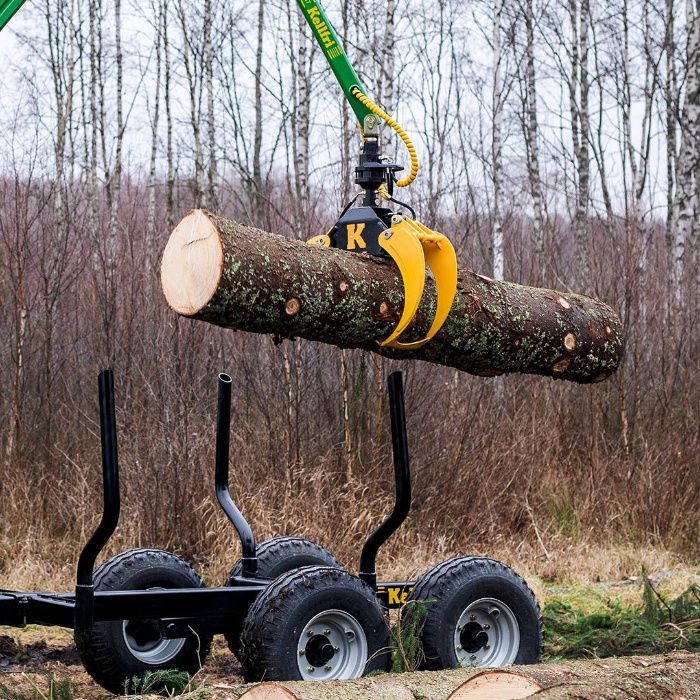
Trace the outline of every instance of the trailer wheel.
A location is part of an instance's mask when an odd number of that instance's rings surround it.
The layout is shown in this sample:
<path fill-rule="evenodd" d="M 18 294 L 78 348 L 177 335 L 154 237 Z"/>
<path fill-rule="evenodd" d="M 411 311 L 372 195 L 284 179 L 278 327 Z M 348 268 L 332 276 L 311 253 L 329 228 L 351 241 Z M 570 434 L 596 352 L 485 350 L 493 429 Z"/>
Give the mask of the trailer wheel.
<path fill-rule="evenodd" d="M 270 539 L 257 546 L 258 568 L 257 576 L 261 578 L 275 579 L 282 574 L 306 566 L 329 566 L 335 568 L 342 568 L 342 566 L 329 551 L 313 541 L 297 537 L 287 536 L 281 536 Z M 236 620 L 231 628 L 225 635 L 229 648 L 233 654 L 237 656 L 240 648 L 240 637 L 243 625 L 243 615 Z M 233 578 L 243 576 L 242 563 L 239 559 L 230 571 L 226 586 L 233 586 Z"/>
<path fill-rule="evenodd" d="M 264 680 L 331 680 L 357 678 L 375 671 L 388 671 L 390 663 L 390 633 L 383 609 L 371 588 L 358 578 L 340 569 L 320 566 L 302 568 L 279 576 L 258 596 L 245 619 L 241 640 L 240 658 L 245 680 L 249 682 Z"/>
<path fill-rule="evenodd" d="M 416 584 L 402 615 L 404 620 L 411 615 L 418 615 L 422 618 L 418 622 L 424 660 L 421 665 L 424 670 L 437 670 L 462 667 L 498 667 L 516 664 L 534 664 L 540 660 L 543 641 L 542 617 L 535 596 L 526 583 L 516 572 L 498 561 L 481 557 L 455 557 L 439 564 L 425 574 Z"/>
<path fill-rule="evenodd" d="M 199 670 L 210 649 L 212 636 L 194 628 L 190 637 L 170 639 L 163 635 L 158 620 L 96 622 L 90 635 L 75 639 L 85 669 L 103 687 L 116 694 L 124 692 L 124 684 L 129 679 L 142 676 L 148 671 L 167 669 L 185 671 L 193 675 Z M 134 549 L 117 555 L 106 561 L 94 573 L 95 590 L 125 590 L 185 588 L 199 588 L 205 584 L 189 565 L 177 556 L 158 549 Z"/>

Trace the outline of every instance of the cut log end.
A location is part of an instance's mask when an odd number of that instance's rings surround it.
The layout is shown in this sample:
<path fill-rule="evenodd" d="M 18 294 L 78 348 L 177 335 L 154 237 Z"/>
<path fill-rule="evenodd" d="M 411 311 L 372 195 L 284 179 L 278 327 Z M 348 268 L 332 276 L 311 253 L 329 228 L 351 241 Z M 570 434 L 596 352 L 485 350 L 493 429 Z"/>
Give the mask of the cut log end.
<path fill-rule="evenodd" d="M 298 696 L 290 690 L 279 684 L 274 682 L 265 682 L 251 688 L 240 697 L 246 700 L 299 700 Z"/>
<path fill-rule="evenodd" d="M 161 265 L 161 277 L 163 292 L 170 307 L 178 313 L 185 316 L 193 316 L 208 304 L 216 292 L 221 278 L 224 260 L 222 243 L 217 229 L 203 210 L 192 210 L 177 226 L 170 237 L 163 254 Z"/>
<path fill-rule="evenodd" d="M 493 671 L 480 674 L 470 679 L 460 686 L 449 696 L 448 700 L 510 700 L 517 700 L 530 697 L 544 688 L 534 680 L 518 673 Z"/>

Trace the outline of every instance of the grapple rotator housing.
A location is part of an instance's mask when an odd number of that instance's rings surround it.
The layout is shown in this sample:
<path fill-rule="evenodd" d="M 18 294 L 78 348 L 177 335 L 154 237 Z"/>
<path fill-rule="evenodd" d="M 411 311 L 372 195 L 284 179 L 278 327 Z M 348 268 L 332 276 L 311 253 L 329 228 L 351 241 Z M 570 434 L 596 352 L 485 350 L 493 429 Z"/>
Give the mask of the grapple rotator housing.
<path fill-rule="evenodd" d="M 341 216 L 329 232 L 330 247 L 357 252 L 363 252 L 377 256 L 388 256 L 387 251 L 378 244 L 379 235 L 392 226 L 393 211 L 378 204 L 381 200 L 377 192 L 383 184 L 389 193 L 393 192 L 394 173 L 401 171 L 403 167 L 382 158 L 377 137 L 369 137 L 365 140 L 362 152 L 359 157 L 359 164 L 355 169 L 355 183 L 364 190 L 362 205 L 348 208 Z"/>

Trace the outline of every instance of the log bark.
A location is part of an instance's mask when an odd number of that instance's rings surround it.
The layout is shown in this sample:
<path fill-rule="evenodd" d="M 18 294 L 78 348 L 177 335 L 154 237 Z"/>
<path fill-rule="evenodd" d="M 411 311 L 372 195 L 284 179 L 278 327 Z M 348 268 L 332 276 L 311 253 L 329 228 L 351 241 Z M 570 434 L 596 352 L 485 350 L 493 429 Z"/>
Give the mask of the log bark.
<path fill-rule="evenodd" d="M 378 676 L 350 681 L 314 682 L 267 682 L 253 686 L 231 688 L 232 696 L 245 700 L 381 700 L 507 700 L 531 697 L 543 700 L 628 700 L 632 698 L 675 700 L 697 700 L 700 696 L 700 655 L 676 652 L 662 656 L 588 660 L 481 671 L 463 669 L 439 672 L 421 672 Z"/>
<path fill-rule="evenodd" d="M 581 295 L 496 281 L 467 269 L 460 269 L 458 291 L 448 319 L 433 340 L 418 350 L 406 351 L 380 348 L 378 342 L 387 337 L 401 316 L 404 289 L 397 269 L 391 260 L 337 250 L 310 247 L 306 243 L 254 229 L 199 209 L 189 213 L 172 232 L 162 257 L 161 280 L 167 302 L 179 314 L 229 328 L 287 338 L 304 338 L 346 348 L 360 348 L 395 358 L 424 360 L 485 377 L 516 372 L 543 375 L 584 383 L 604 381 L 617 369 L 623 355 L 623 332 L 618 316 L 608 305 Z M 422 337 L 432 321 L 436 295 L 434 283 L 428 275 L 423 300 L 409 333 L 413 337 Z"/>

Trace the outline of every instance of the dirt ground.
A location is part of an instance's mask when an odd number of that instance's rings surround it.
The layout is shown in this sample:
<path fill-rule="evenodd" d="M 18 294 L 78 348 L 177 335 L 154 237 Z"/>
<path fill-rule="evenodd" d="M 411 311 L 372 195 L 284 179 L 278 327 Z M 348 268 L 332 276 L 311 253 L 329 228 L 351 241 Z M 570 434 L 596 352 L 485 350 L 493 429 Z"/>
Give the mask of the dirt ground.
<path fill-rule="evenodd" d="M 70 679 L 76 692 L 74 700 L 113 700 L 114 696 L 98 686 L 83 669 L 70 630 L 59 628 L 46 628 L 35 626 L 29 626 L 23 629 L 0 628 L 0 700 L 15 700 L 13 694 L 39 700 L 63 700 L 63 698 L 51 698 L 48 693 L 49 679 L 61 680 Z M 222 637 L 217 637 L 205 667 L 197 677 L 197 685 L 212 691 L 214 696 L 225 697 L 228 690 L 241 683 L 240 668 L 234 656 L 229 651 Z"/>

